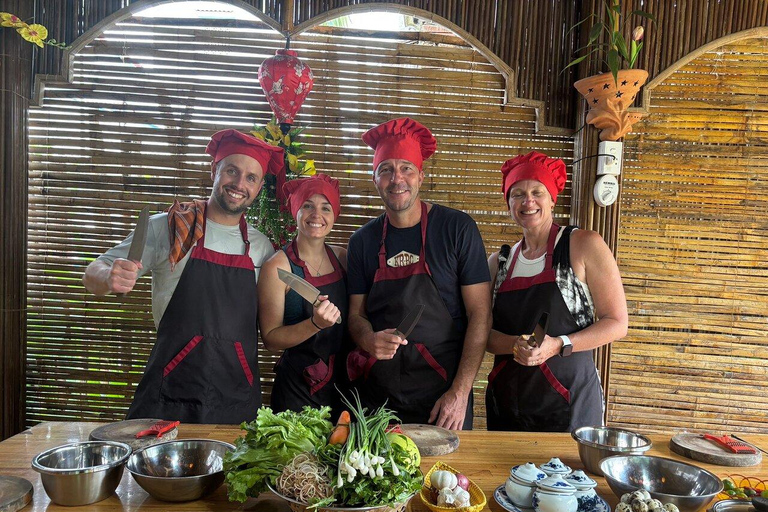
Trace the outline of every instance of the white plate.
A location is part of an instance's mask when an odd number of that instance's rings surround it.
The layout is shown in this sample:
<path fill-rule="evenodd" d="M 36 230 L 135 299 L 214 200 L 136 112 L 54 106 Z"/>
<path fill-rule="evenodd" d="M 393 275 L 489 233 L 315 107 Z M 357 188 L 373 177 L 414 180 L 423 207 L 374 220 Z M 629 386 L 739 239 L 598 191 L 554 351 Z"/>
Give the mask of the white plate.
<path fill-rule="evenodd" d="M 510 512 L 531 512 L 535 509 L 531 508 L 519 507 L 512 503 L 505 491 L 505 485 L 501 485 L 494 490 L 494 498 L 501 507 Z M 592 512 L 611 512 L 609 505 L 604 499 L 598 496 L 599 500 L 598 505 Z"/>

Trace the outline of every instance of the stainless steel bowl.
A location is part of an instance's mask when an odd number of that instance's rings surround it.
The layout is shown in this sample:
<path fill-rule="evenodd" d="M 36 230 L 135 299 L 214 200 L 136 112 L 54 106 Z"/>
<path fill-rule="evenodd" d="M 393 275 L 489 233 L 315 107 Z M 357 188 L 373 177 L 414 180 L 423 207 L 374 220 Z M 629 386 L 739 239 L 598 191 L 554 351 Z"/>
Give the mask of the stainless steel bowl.
<path fill-rule="evenodd" d="M 153 445 L 134 452 L 128 461 L 127 468 L 139 485 L 153 497 L 161 501 L 179 502 L 195 500 L 214 492 L 224 482 L 223 460 L 224 454 L 236 448 L 231 444 L 214 440 L 192 440 L 174 440 Z"/>
<path fill-rule="evenodd" d="M 640 434 L 625 429 L 597 426 L 585 426 L 572 431 L 572 437 L 577 442 L 580 459 L 588 471 L 599 476 L 603 475 L 600 466 L 600 461 L 606 457 L 618 455 L 641 454 L 651 448 L 652 444 L 650 439 Z"/>
<path fill-rule="evenodd" d="M 125 443 L 106 441 L 92 441 L 75 443 L 59 446 L 42 452 L 32 459 L 32 466 L 40 475 L 44 489 L 54 503 L 66 506 L 81 506 L 104 500 L 114 492 L 121 480 L 124 466 L 131 453 L 131 448 Z"/>
<path fill-rule="evenodd" d="M 639 455 L 610 456 L 601 462 L 600 467 L 611 489 L 618 498 L 625 493 L 640 489 L 648 490 L 652 498 L 658 499 L 663 503 L 673 503 L 683 512 L 696 512 L 702 509 L 713 500 L 716 495 L 722 491 L 723 485 L 719 477 L 708 471 L 693 465 L 662 457 Z"/>

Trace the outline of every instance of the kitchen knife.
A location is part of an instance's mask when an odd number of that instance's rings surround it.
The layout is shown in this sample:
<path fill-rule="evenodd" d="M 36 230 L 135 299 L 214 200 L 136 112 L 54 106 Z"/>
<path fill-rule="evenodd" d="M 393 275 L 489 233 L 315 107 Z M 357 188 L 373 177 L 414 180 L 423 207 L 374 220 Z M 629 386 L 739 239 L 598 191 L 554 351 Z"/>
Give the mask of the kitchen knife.
<path fill-rule="evenodd" d="M 145 206 L 141 211 L 138 218 L 127 257 L 126 259 L 136 262 L 140 262 L 145 248 L 148 227 L 149 215 L 149 206 Z M 120 295 L 123 297 L 127 296 L 127 292 Z"/>
<path fill-rule="evenodd" d="M 322 294 L 319 290 L 308 282 L 300 277 L 292 273 L 279 268 L 277 270 L 279 279 L 287 285 L 316 308 L 323 302 L 317 299 Z M 340 315 L 335 324 L 340 324 L 342 320 Z"/>
<path fill-rule="evenodd" d="M 145 206 L 141 211 L 138 218 L 129 250 L 127 259 L 136 262 L 140 262 L 145 248 L 149 217 L 149 206 Z"/>
<path fill-rule="evenodd" d="M 395 334 L 404 339 L 406 339 L 411 333 L 422 315 L 425 306 L 422 304 L 418 304 L 411 309 L 395 330 Z"/>
<path fill-rule="evenodd" d="M 531 335 L 531 339 L 528 340 L 529 345 L 532 347 L 539 347 L 543 342 L 546 335 L 548 329 L 549 317 L 549 312 L 542 312 L 537 322 Z"/>

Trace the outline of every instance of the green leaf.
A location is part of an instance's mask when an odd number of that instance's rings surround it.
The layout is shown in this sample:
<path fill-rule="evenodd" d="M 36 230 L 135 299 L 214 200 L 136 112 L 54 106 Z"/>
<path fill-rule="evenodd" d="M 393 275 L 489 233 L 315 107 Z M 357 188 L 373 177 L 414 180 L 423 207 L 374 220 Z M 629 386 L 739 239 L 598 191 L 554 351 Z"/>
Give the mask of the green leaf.
<path fill-rule="evenodd" d="M 619 53 L 625 60 L 629 60 L 629 56 L 625 40 L 622 34 L 617 32 L 615 35 L 615 41 L 616 47 Z"/>
<path fill-rule="evenodd" d="M 590 30 L 588 44 L 594 43 L 599 37 L 605 25 L 601 23 L 592 26 Z"/>
<path fill-rule="evenodd" d="M 619 55 L 617 50 L 613 49 L 610 49 L 607 55 L 608 66 L 613 76 L 616 83 L 618 83 L 618 73 L 620 65 Z"/>
<path fill-rule="evenodd" d="M 582 24 L 596 16 L 594 14 L 590 14 L 590 15 L 586 17 L 574 25 L 570 28 L 566 35 L 567 36 L 578 27 Z"/>
<path fill-rule="evenodd" d="M 634 48 L 629 60 L 629 67 L 632 68 L 634 67 L 636 60 L 639 55 L 639 53 L 643 46 L 643 42 L 641 40 L 640 42 L 636 44 L 636 48 Z M 634 40 L 633 43 L 635 43 Z"/>
<path fill-rule="evenodd" d="M 631 12 L 631 15 L 636 15 L 650 20 L 655 23 L 656 19 L 654 15 L 641 10 L 636 10 Z"/>

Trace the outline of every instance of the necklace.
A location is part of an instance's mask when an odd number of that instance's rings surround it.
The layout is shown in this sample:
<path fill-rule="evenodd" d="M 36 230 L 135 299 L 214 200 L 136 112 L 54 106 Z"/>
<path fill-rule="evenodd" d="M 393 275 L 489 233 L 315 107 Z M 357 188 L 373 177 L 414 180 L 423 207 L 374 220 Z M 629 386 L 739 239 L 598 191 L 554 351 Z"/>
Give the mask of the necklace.
<path fill-rule="evenodd" d="M 318 277 L 321 275 L 321 271 L 320 271 L 325 258 L 325 254 L 323 254 L 317 267 L 311 264 L 308 260 L 304 260 L 304 261 L 310 268 L 310 270 L 314 270 L 315 272 L 315 276 Z"/>

